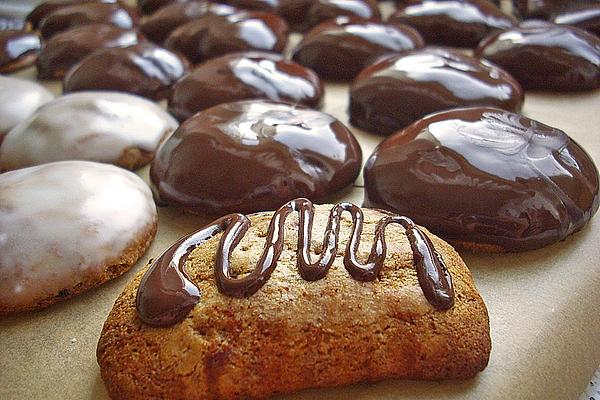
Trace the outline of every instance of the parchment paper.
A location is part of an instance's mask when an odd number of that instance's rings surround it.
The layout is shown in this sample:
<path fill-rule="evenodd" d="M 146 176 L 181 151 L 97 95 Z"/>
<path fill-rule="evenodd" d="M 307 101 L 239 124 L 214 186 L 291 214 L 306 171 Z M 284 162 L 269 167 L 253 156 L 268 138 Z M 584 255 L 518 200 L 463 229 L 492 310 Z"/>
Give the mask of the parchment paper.
<path fill-rule="evenodd" d="M 600 363 L 600 216 L 596 216 L 585 229 L 560 243 L 543 249 L 518 254 L 492 255 L 466 253 L 462 254 L 488 307 L 493 345 L 489 366 L 474 379 L 457 382 L 419 382 L 392 380 L 371 384 L 359 384 L 346 387 L 303 391 L 290 396 L 280 396 L 277 400 L 322 399 L 326 400 L 429 399 L 577 399 Z M 157 256 L 180 236 L 200 228 L 209 219 L 184 214 L 171 207 L 159 209 L 159 231 L 156 239 L 144 257 L 127 274 L 80 296 L 44 310 L 0 319 L 0 399 L 107 399 L 95 357 L 95 349 L 103 323 L 115 300 L 129 280 L 153 257 Z M 596 163 L 600 165 L 600 90 L 573 95 L 527 93 L 523 114 L 563 130 L 584 147 Z M 347 123 L 348 85 L 327 84 L 324 110 Z M 353 186 L 333 197 L 329 201 L 348 200 L 361 205 L 363 199 L 362 176 Z M 382 137 L 351 128 L 361 143 L 365 161 Z M 16 75 L 35 79 L 35 70 L 29 69 Z M 47 83 L 56 94 L 60 92 L 60 84 Z M 147 180 L 147 166 L 138 173 Z"/>

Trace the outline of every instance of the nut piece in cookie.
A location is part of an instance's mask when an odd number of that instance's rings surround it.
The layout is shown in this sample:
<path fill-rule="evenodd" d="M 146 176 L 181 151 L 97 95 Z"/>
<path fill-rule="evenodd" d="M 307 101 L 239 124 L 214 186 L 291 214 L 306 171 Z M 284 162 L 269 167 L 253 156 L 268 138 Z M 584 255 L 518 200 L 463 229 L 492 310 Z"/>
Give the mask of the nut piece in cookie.
<path fill-rule="evenodd" d="M 0 170 L 6 171 L 54 161 L 67 160 L 84 160 L 111 163 L 129 169 L 137 169 L 151 161 L 160 142 L 174 131 L 178 125 L 175 119 L 153 102 L 137 96 L 118 92 L 89 91 L 70 94 L 58 98 L 42 107 L 28 119 L 11 130 L 6 136 L 0 149 Z"/>
<path fill-rule="evenodd" d="M 150 190 L 144 182 L 133 173 L 110 165 L 80 161 L 67 161 L 47 164 L 0 174 L 0 314 L 41 308 L 90 289 L 127 271 L 147 249 L 156 232 L 157 216 Z"/>
<path fill-rule="evenodd" d="M 263 212 L 247 216 L 231 213 L 176 243 L 158 258 L 146 272 L 139 274 L 118 299 L 104 326 L 98 346 L 97 353 L 103 379 L 112 399 L 140 399 L 149 398 L 254 399 L 311 387 L 332 386 L 391 378 L 424 379 L 432 380 L 469 378 L 486 367 L 491 346 L 487 310 L 473 283 L 469 270 L 452 247 L 404 217 L 370 209 L 362 209 L 350 203 L 314 206 L 307 199 L 294 199 L 275 212 Z"/>

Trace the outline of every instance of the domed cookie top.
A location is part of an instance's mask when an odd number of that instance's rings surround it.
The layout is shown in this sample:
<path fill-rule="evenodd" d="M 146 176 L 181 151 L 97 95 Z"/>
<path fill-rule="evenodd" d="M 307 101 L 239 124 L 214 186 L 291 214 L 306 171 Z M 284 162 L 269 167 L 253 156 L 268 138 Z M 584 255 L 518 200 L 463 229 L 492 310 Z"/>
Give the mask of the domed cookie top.
<path fill-rule="evenodd" d="M 185 121 L 180 127 L 160 148 L 152 164 L 150 174 L 161 200 L 196 213 L 222 214 L 235 211 L 246 212 L 274 209 L 284 202 L 299 196 L 317 199 L 325 197 L 351 184 L 358 175 L 361 164 L 361 151 L 358 143 L 350 131 L 340 122 L 330 115 L 298 106 L 268 101 L 251 100 L 223 104 L 204 110 Z"/>
<path fill-rule="evenodd" d="M 250 11 L 243 11 L 228 15 L 209 15 L 190 21 L 171 32 L 165 41 L 166 46 L 178 51 L 186 56 L 194 63 L 199 63 L 211 58 L 228 53 L 247 50 L 260 50 L 276 52 L 282 52 L 287 42 L 288 28 L 286 22 L 280 17 L 274 14 Z"/>
<path fill-rule="evenodd" d="M 555 14 L 552 19 L 554 23 L 564 25 L 569 25 L 578 27 L 594 34 L 600 37 L 600 3 L 594 5 L 590 5 L 571 8 L 559 13 Z"/>
<path fill-rule="evenodd" d="M 109 393 L 123 397 L 184 399 L 192 392 L 199 398 L 210 398 L 214 394 L 223 399 L 259 398 L 309 387 L 338 385 L 389 378 L 442 379 L 471 377 L 486 366 L 490 349 L 489 325 L 486 309 L 460 256 L 448 245 L 403 217 L 346 203 L 313 207 L 307 199 L 295 199 L 274 212 L 263 212 L 247 216 L 232 214 L 220 219 L 171 246 L 142 277 L 140 273 L 117 301 L 105 324 L 98 346 L 98 361 Z M 306 373 L 318 367 L 319 374 Z M 370 365 L 367 376 L 363 365 Z M 182 366 L 174 372 L 172 365 Z M 142 384 L 150 379 L 154 385 Z"/>
<path fill-rule="evenodd" d="M 130 93 L 156 100 L 162 99 L 167 97 L 172 84 L 183 76 L 188 71 L 189 63 L 185 58 L 168 50 L 150 43 L 145 42 L 137 45 L 121 48 L 111 48 L 98 50 L 85 58 L 71 69 L 65 77 L 63 85 L 64 92 L 69 92 L 87 90 L 112 90 Z"/>
<path fill-rule="evenodd" d="M 46 39 L 58 33 L 84 25 L 100 23 L 112 25 L 124 29 L 134 29 L 136 22 L 126 9 L 117 4 L 104 3 L 100 2 L 88 2 L 82 4 L 72 5 L 60 8 L 52 12 L 43 19 L 40 24 L 40 34 Z"/>
<path fill-rule="evenodd" d="M 71 67 L 97 50 L 104 48 L 123 47 L 135 45 L 143 40 L 142 36 L 134 31 L 122 29 L 111 25 L 99 24 L 90 24 L 59 33 L 45 42 L 37 61 L 38 79 L 62 79 Z"/>
<path fill-rule="evenodd" d="M 598 172 L 593 162 L 583 149 L 561 131 L 520 115 L 493 108 L 468 108 L 442 112 L 426 117 L 382 142 L 365 165 L 365 205 L 387 209 L 407 215 L 456 245 L 477 250 L 490 251 L 519 251 L 539 248 L 561 240 L 583 227 L 598 209 Z"/>
<path fill-rule="evenodd" d="M 288 61 L 281 55 L 263 52 L 246 52 L 230 54 L 209 60 L 197 67 L 173 86 L 169 100 L 169 111 L 177 118 L 183 121 L 197 112 L 218 104 L 240 100 L 251 99 L 266 99 L 306 105 L 315 108 L 320 105 L 323 93 L 323 88 L 319 77 L 312 71 L 292 61 Z"/>
<path fill-rule="evenodd" d="M 144 182 L 134 174 L 110 165 L 78 161 L 47 164 L 0 174 L 0 266 L 0 314 L 43 307 L 87 290 L 119 275 L 131 267 L 147 248 L 155 233 L 157 217 L 150 190 Z"/>
<path fill-rule="evenodd" d="M 371 21 L 381 21 L 381 16 L 376 0 L 315 0 L 309 9 L 306 18 L 306 23 L 309 28 L 317 25 L 324 21 L 340 17 L 359 19 Z"/>
<path fill-rule="evenodd" d="M 30 66 L 34 64 L 40 50 L 41 46 L 40 38 L 34 33 L 17 30 L 5 30 L 0 32 L 0 73 L 11 73 Z"/>
<path fill-rule="evenodd" d="M 587 90 L 600 88 L 600 38 L 588 32 L 573 27 L 546 23 L 538 23 L 534 25 L 524 26 L 490 36 L 481 42 L 475 53 L 499 65 L 513 75 L 525 89 L 531 89 L 565 91 Z"/>
<path fill-rule="evenodd" d="M 516 111 L 520 109 L 523 101 L 523 92 L 518 82 L 503 70 L 485 60 L 464 55 L 455 50 L 438 48 L 425 48 L 383 58 L 362 71 L 351 86 L 350 95 L 350 118 L 352 123 L 366 130 L 381 134 L 389 134 L 408 125 L 418 119 L 430 113 L 461 106 L 491 106 Z"/>
<path fill-rule="evenodd" d="M 73 5 L 78 5 L 84 3 L 110 3 L 108 4 L 120 3 L 120 0 L 45 0 L 37 5 L 26 17 L 26 22 L 35 30 L 39 29 L 39 25 L 44 18 L 56 10 Z"/>
<path fill-rule="evenodd" d="M 488 0 L 426 0 L 413 4 L 409 4 L 400 8 L 389 18 L 388 22 L 406 24 L 415 28 L 424 38 L 428 44 L 434 44 L 461 47 L 474 47 L 487 35 L 497 30 L 509 29 L 517 23 L 516 19 L 505 14 Z"/>
<path fill-rule="evenodd" d="M 393 52 L 398 52 L 423 47 L 424 42 L 420 35 L 413 29 L 404 25 L 395 25 L 364 21 L 354 20 L 344 22 L 334 21 L 324 22 L 308 32 L 294 50 L 292 58 L 301 64 L 313 69 L 324 79 L 339 80 L 352 80 L 374 57 Z"/>
<path fill-rule="evenodd" d="M 58 160 L 85 160 L 111 163 L 130 169 L 136 169 L 148 163 L 152 158 L 161 140 L 177 128 L 177 122 L 156 104 L 141 97 L 115 92 L 79 92 L 60 97 L 41 108 L 28 119 L 19 124 L 7 134 L 0 148 L 0 170 L 11 170 Z"/>
<path fill-rule="evenodd" d="M 157 43 L 162 43 L 171 32 L 181 25 L 198 18 L 208 15 L 229 15 L 240 10 L 228 5 L 215 3 L 204 0 L 193 0 L 195 1 L 177 2 L 164 6 L 148 17 L 141 23 L 140 29 L 147 38 Z"/>
<path fill-rule="evenodd" d="M 41 106 L 54 98 L 53 94 L 42 86 L 34 82 L 28 80 L 10 77 L 0 76 L 0 145 L 5 134 L 18 124 L 30 116 Z"/>

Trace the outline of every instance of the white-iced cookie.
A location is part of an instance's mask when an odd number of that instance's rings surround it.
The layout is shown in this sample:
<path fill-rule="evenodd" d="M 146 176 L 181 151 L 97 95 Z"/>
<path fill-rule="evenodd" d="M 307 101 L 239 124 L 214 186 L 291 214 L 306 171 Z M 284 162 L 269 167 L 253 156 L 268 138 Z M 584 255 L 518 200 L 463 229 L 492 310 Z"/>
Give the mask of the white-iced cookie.
<path fill-rule="evenodd" d="M 0 150 L 0 169 L 6 171 L 54 161 L 67 160 L 84 160 L 110 163 L 130 169 L 136 169 L 148 163 L 154 156 L 154 152 L 162 140 L 177 128 L 177 121 L 156 104 L 144 98 L 119 92 L 101 92 L 81 92 L 62 96 L 42 107 L 29 118 L 18 125 L 7 134 Z"/>
<path fill-rule="evenodd" d="M 55 97 L 46 89 L 37 83 L 28 80 L 4 76 L 0 76 L 0 143 L 2 143 L 2 137 L 18 124 L 30 116 L 42 105 Z"/>
<path fill-rule="evenodd" d="M 44 307 L 82 292 L 117 276 L 129 269 L 148 248 L 156 232 L 157 216 L 150 189 L 136 174 L 111 165 L 81 161 L 65 161 L 41 165 L 0 174 L 0 314 Z"/>

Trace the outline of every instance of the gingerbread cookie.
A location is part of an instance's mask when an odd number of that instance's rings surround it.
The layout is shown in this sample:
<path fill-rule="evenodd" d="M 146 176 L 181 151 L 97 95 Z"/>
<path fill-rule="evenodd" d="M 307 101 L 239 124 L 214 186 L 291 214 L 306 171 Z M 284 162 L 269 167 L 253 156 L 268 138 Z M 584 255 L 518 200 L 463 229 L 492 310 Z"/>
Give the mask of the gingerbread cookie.
<path fill-rule="evenodd" d="M 457 253 L 447 244 L 406 218 L 345 203 L 313 207 L 307 199 L 294 199 L 275 212 L 262 212 L 246 217 L 240 214 L 228 215 L 176 243 L 158 258 L 148 270 L 139 274 L 118 299 L 104 326 L 98 346 L 97 353 L 103 379 L 112 399 L 143 399 L 147 398 L 256 399 L 309 387 L 332 386 L 391 378 L 425 379 L 429 380 L 469 378 L 486 367 L 490 350 L 489 324 L 486 308 L 474 285 L 469 271 Z"/>
<path fill-rule="evenodd" d="M 147 249 L 155 234 L 157 221 L 156 209 L 149 189 L 141 179 L 132 173 L 110 165 L 79 161 L 71 161 L 47 164 L 0 174 L 0 314 L 41 308 L 81 293 L 121 274 L 130 268 Z"/>

